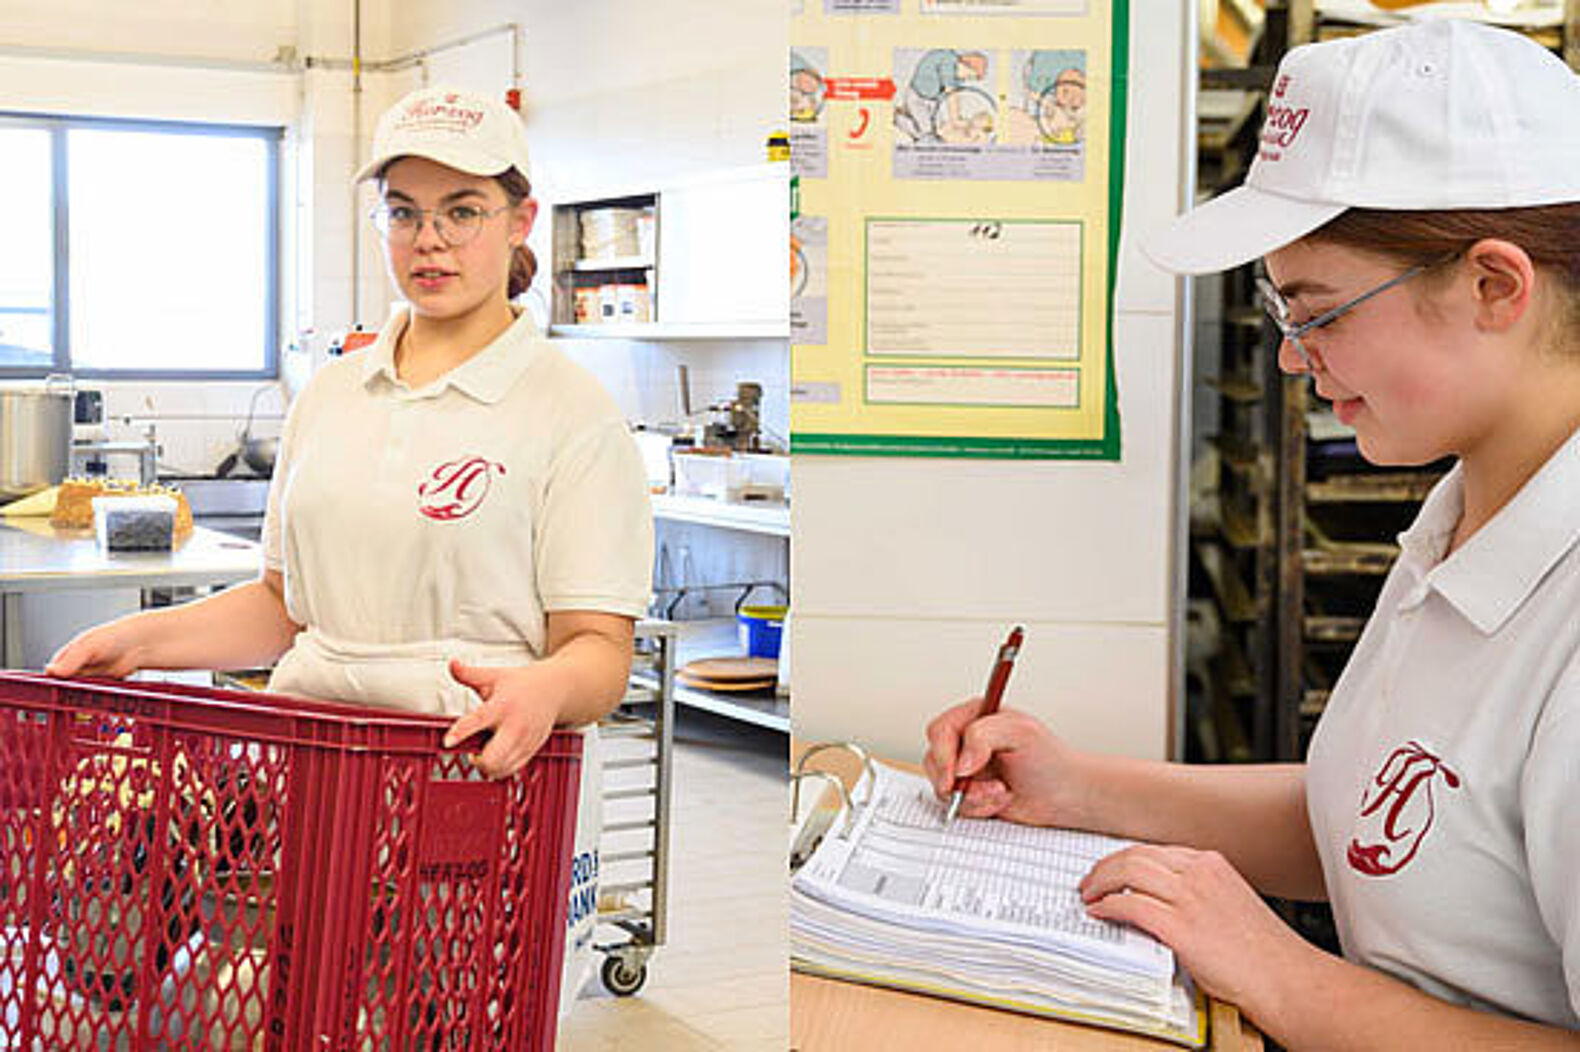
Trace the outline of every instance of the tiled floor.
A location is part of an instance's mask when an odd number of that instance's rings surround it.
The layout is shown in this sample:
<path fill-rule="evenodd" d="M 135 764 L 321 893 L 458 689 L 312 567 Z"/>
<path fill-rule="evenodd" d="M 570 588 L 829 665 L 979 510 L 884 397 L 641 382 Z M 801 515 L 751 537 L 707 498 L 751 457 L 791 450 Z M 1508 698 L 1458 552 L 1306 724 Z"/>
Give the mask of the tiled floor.
<path fill-rule="evenodd" d="M 611 997 L 595 979 L 560 1028 L 560 1052 L 705 1052 L 723 1049 L 744 1052 L 783 1052 L 788 1046 L 788 1003 L 785 872 L 786 744 L 785 736 L 684 709 L 678 721 L 673 765 L 672 848 L 668 942 L 651 958 L 646 986 L 632 998 Z"/>

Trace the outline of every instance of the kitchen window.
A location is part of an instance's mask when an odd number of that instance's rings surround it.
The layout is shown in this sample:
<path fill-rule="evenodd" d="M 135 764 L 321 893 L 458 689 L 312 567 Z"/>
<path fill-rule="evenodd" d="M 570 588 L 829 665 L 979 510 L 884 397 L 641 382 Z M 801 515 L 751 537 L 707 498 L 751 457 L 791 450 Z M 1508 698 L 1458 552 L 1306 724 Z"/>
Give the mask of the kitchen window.
<path fill-rule="evenodd" d="M 0 254 L 0 375 L 43 375 L 52 371 L 113 378 L 266 378 L 276 374 L 280 305 L 279 254 L 279 129 L 38 117 L 0 117 L 0 194 L 9 205 L 6 252 Z"/>

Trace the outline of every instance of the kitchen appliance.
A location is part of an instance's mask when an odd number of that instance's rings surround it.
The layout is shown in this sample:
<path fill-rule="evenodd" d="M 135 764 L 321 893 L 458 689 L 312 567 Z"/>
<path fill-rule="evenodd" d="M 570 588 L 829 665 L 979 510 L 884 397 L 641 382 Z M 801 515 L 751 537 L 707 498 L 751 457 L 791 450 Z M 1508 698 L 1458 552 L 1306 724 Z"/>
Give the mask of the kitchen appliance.
<path fill-rule="evenodd" d="M 103 392 L 99 390 L 77 388 L 74 397 L 73 425 L 73 442 L 78 443 L 88 443 L 103 442 L 107 440 L 104 409 Z"/>
<path fill-rule="evenodd" d="M 763 390 L 758 382 L 745 381 L 737 383 L 735 399 L 708 407 L 715 417 L 705 427 L 705 445 L 725 447 L 741 451 L 755 451 L 760 449 L 760 408 Z"/>
<path fill-rule="evenodd" d="M 194 525 L 216 530 L 253 541 L 259 541 L 266 512 L 269 480 L 242 476 L 229 478 L 167 478 L 166 482 L 182 490 L 191 505 Z"/>
<path fill-rule="evenodd" d="M 263 394 L 273 389 L 273 385 L 266 385 L 255 390 L 249 404 L 249 409 L 245 424 L 239 436 L 237 449 L 225 457 L 215 471 L 216 478 L 225 478 L 236 466 L 238 459 L 244 462 L 258 476 L 271 477 L 278 448 L 278 437 L 255 437 L 252 432 L 258 398 Z"/>
<path fill-rule="evenodd" d="M 24 496 L 60 482 L 65 477 L 69 465 L 73 426 L 74 388 L 71 376 L 52 375 L 42 381 L 10 381 L 0 384 L 0 498 L 7 499 Z"/>

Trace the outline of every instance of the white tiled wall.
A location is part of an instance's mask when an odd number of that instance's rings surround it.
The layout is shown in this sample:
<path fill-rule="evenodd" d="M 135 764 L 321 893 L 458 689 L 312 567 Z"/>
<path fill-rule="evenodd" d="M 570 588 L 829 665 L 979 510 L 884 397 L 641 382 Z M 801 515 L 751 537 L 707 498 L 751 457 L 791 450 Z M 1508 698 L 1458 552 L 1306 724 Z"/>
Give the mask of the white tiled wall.
<path fill-rule="evenodd" d="M 276 0 L 232 0 L 194 17 L 190 0 L 154 0 L 129 6 L 101 0 L 4 0 L 0 46 L 0 94 L 8 111 L 271 124 L 288 128 L 284 153 L 284 344 L 297 343 L 318 363 L 331 339 L 356 322 L 377 329 L 392 299 L 379 248 L 364 219 L 372 198 L 349 185 L 380 112 L 401 93 L 426 80 L 445 80 L 492 93 L 509 87 L 513 63 L 521 72 L 538 192 L 548 203 L 615 176 L 636 185 L 759 161 L 782 107 L 782 71 L 787 29 L 783 0 L 741 0 L 725 5 L 692 0 L 613 0 L 568 4 L 545 0 L 362 0 L 360 29 L 364 62 L 405 56 L 514 22 L 521 27 L 519 52 L 512 54 L 510 34 L 494 33 L 402 72 L 366 73 L 357 85 L 348 71 L 318 65 L 304 73 L 256 71 L 283 48 L 312 59 L 348 60 L 352 53 L 352 5 Z M 732 394 L 736 379 L 758 379 L 767 389 L 769 426 L 784 433 L 788 392 L 784 350 L 745 344 L 653 345 L 617 343 L 572 350 L 608 379 L 632 418 L 667 415 L 674 404 L 673 363 L 688 360 L 698 405 Z M 169 462 L 185 470 L 217 463 L 236 439 L 251 387 L 139 384 L 110 388 L 110 415 L 155 419 Z M 546 260 L 548 223 L 543 223 L 534 246 Z M 139 53 L 156 56 L 143 64 L 129 58 Z"/>

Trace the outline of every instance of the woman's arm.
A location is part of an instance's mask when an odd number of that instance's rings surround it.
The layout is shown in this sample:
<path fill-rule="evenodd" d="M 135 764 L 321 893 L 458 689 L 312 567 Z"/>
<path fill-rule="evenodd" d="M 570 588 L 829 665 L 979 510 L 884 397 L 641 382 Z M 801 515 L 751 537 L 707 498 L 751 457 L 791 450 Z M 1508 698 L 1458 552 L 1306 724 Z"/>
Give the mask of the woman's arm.
<path fill-rule="evenodd" d="M 1303 764 L 1193 765 L 1145 761 L 1122 757 L 1084 755 L 1087 829 L 1098 822 L 1119 836 L 1151 842 L 1182 845 L 1219 852 L 1263 894 L 1292 899 L 1325 900 L 1325 884 L 1306 809 Z"/>
<path fill-rule="evenodd" d="M 625 692 L 633 652 L 634 620 L 628 617 L 592 611 L 560 611 L 547 614 L 547 657 L 528 666 L 506 667 L 471 666 L 452 660 L 451 673 L 457 681 L 477 691 L 484 704 L 456 721 L 445 737 L 445 747 L 452 747 L 485 730 L 492 731 L 492 737 L 477 758 L 478 768 L 491 777 L 506 777 L 525 765 L 538 750 L 555 726 L 578 726 L 596 721 L 616 706 Z"/>
<path fill-rule="evenodd" d="M 57 652 L 45 668 L 48 673 L 59 676 L 88 675 L 124 677 L 142 669 L 216 669 L 261 667 L 273 664 L 291 645 L 300 628 L 287 614 L 283 596 L 283 579 L 278 571 L 266 570 L 259 578 L 196 601 L 159 610 L 131 614 L 80 633 Z"/>
<path fill-rule="evenodd" d="M 1313 960 L 1280 979 L 1276 1003 L 1249 1013 L 1258 1025 L 1292 1052 L 1308 1049 L 1338 1052 L 1415 1052 L 1426 1049 L 1450 1052 L 1494 1049 L 1575 1052 L 1580 1048 L 1580 1034 L 1450 1004 L 1380 972 L 1313 949 Z"/>
<path fill-rule="evenodd" d="M 962 813 L 977 817 L 993 815 L 1031 824 L 1073 827 L 1157 843 L 1185 845 L 1221 853 L 1262 892 L 1287 898 L 1324 898 L 1323 880 L 1305 809 L 1304 770 L 1296 764 L 1229 767 L 1188 766 L 1083 753 L 1069 746 L 1033 717 L 1010 709 L 978 720 L 979 699 L 946 710 L 929 725 L 926 767 L 936 791 L 946 798 L 955 775 L 972 775 Z"/>
<path fill-rule="evenodd" d="M 1234 1004 L 1265 1033 L 1293 1052 L 1419 1052 L 1423 1050 L 1580 1050 L 1580 1035 L 1450 1004 L 1376 970 L 1345 961 L 1311 945 L 1282 922 L 1219 853 L 1142 844 L 1101 860 L 1080 885 L 1092 916 L 1135 925 L 1170 946 L 1196 982 L 1209 994 Z"/>

